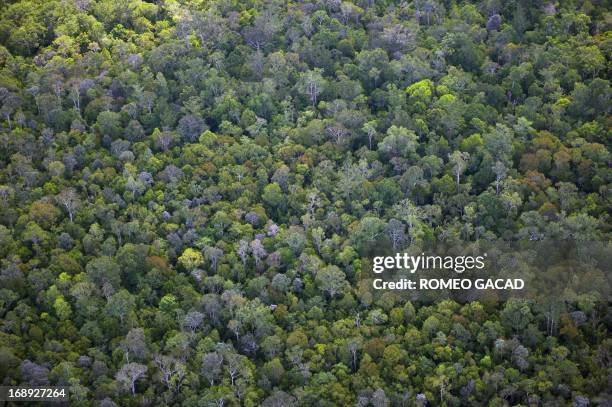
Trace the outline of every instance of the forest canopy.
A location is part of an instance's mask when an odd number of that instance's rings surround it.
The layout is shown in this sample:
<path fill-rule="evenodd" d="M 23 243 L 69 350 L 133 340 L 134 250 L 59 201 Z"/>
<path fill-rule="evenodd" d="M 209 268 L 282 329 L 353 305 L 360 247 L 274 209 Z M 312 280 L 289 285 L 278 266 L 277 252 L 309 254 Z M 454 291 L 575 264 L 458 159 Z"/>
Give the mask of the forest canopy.
<path fill-rule="evenodd" d="M 612 352 L 610 297 L 568 291 L 545 302 L 530 299 L 418 302 L 385 293 L 374 297 L 360 282 L 371 269 L 369 247 L 382 244 L 397 250 L 438 242 L 521 241 L 609 241 L 612 190 L 610 104 L 611 94 L 612 15 L 607 1 L 313 0 L 210 0 L 0 0 L 0 385 L 66 386 L 72 405 L 319 406 L 603 405 L 610 400 Z M 574 278 L 590 281 L 587 272 Z"/>

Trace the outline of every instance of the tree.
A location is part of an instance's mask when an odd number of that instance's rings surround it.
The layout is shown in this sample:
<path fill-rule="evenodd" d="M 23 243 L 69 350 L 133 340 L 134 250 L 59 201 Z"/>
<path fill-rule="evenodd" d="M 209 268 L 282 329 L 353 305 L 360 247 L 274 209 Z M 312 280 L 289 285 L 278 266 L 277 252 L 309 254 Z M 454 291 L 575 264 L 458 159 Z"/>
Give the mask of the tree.
<path fill-rule="evenodd" d="M 279 384 L 280 380 L 285 374 L 285 370 L 279 358 L 275 358 L 263 365 L 263 373 L 270 382 L 274 385 Z"/>
<path fill-rule="evenodd" d="M 199 117 L 192 114 L 189 114 L 184 116 L 179 120 L 177 129 L 183 138 L 191 142 L 196 141 L 202 132 L 205 128 L 205 124 L 203 120 Z"/>
<path fill-rule="evenodd" d="M 261 259 L 267 255 L 267 253 L 260 240 L 256 239 L 250 243 L 250 250 L 255 260 L 256 266 L 260 266 Z"/>
<path fill-rule="evenodd" d="M 130 353 L 137 360 L 144 360 L 148 355 L 148 344 L 147 346 L 144 330 L 143 328 L 132 328 L 128 333 L 125 338 L 121 343 L 121 347 L 124 351 L 127 364 L 130 363 Z"/>
<path fill-rule="evenodd" d="M 391 404 L 385 393 L 383 389 L 379 388 L 373 393 L 372 398 L 372 405 L 375 407 L 387 407 Z"/>
<path fill-rule="evenodd" d="M 219 353 L 215 352 L 210 352 L 205 354 L 202 358 L 202 373 L 209 382 L 210 386 L 214 386 L 215 380 L 219 378 L 222 372 L 223 357 Z"/>
<path fill-rule="evenodd" d="M 325 236 L 325 232 L 322 227 L 317 227 L 310 230 L 313 242 L 318 253 L 319 252 L 320 254 L 323 243 Z"/>
<path fill-rule="evenodd" d="M 355 337 L 348 340 L 347 346 L 350 353 L 351 354 L 352 368 L 354 372 L 357 371 L 358 366 L 357 365 L 357 355 L 359 350 L 361 350 L 363 345 L 360 337 Z"/>
<path fill-rule="evenodd" d="M 238 377 L 248 377 L 250 373 L 248 370 L 247 361 L 247 357 L 234 353 L 227 353 L 224 357 L 225 369 L 230 378 L 231 384 L 233 387 Z"/>
<path fill-rule="evenodd" d="M 188 270 L 192 270 L 198 267 L 204 263 L 203 255 L 199 252 L 191 248 L 187 248 L 179 258 L 178 260 L 180 264 Z"/>
<path fill-rule="evenodd" d="M 210 263 L 212 267 L 215 272 L 217 269 L 217 265 L 219 261 L 223 255 L 223 250 L 217 247 L 209 247 L 207 246 L 204 250 L 204 254 L 206 258 Z"/>
<path fill-rule="evenodd" d="M 396 249 L 402 244 L 403 244 L 406 238 L 405 233 L 405 228 L 404 224 L 396 219 L 391 219 L 387 225 L 386 232 L 388 236 L 391 241 L 393 248 Z"/>
<path fill-rule="evenodd" d="M 108 298 L 108 301 L 106 305 L 106 311 L 110 316 L 119 318 L 121 324 L 123 324 L 125 317 L 129 315 L 135 308 L 135 301 L 133 297 L 127 290 L 122 289 L 117 292 Z"/>
<path fill-rule="evenodd" d="M 60 320 L 64 321 L 69 319 L 72 313 L 72 311 L 69 303 L 65 301 L 64 296 L 58 296 L 54 302 L 53 306 L 57 315 Z"/>
<path fill-rule="evenodd" d="M 106 256 L 101 256 L 90 261 L 86 266 L 87 276 L 90 280 L 100 288 L 107 286 L 109 286 L 114 289 L 119 288 L 121 284 L 120 267 L 114 260 Z"/>
<path fill-rule="evenodd" d="M 183 320 L 183 324 L 184 328 L 188 329 L 192 334 L 201 327 L 203 323 L 205 318 L 204 314 L 198 311 L 189 311 L 185 316 Z"/>
<path fill-rule="evenodd" d="M 265 407 L 294 407 L 298 405 L 297 401 L 295 397 L 281 390 L 276 391 L 265 399 L 262 404 Z"/>
<path fill-rule="evenodd" d="M 253 26 L 245 28 L 244 33 L 245 39 L 247 43 L 258 51 L 266 45 L 281 28 L 280 22 L 271 9 L 267 9 L 262 13 L 255 17 Z"/>
<path fill-rule="evenodd" d="M 335 143 L 339 145 L 343 144 L 345 139 L 347 138 L 349 133 L 348 130 L 341 125 L 334 125 L 326 128 L 326 130 L 330 136 L 335 142 Z"/>
<path fill-rule="evenodd" d="M 0 88 L 0 100 L 2 101 L 2 105 L 0 108 L 0 113 L 7 121 L 10 129 L 12 129 L 11 116 L 22 104 L 22 99 L 16 95 L 10 93 L 5 87 Z"/>
<path fill-rule="evenodd" d="M 372 149 L 372 142 L 377 132 L 376 128 L 378 124 L 376 120 L 372 120 L 365 123 L 362 128 L 368 137 L 368 143 L 369 149 Z"/>
<path fill-rule="evenodd" d="M 121 119 L 119 114 L 115 112 L 111 111 L 102 111 L 98 116 L 96 122 L 96 126 L 99 131 L 102 135 L 107 135 L 113 138 L 118 137 L 121 131 Z"/>
<path fill-rule="evenodd" d="M 137 380 L 144 376 L 147 371 L 147 367 L 144 365 L 136 363 L 127 363 L 118 371 L 115 378 L 121 387 L 129 389 L 134 396 L 136 392 L 135 384 Z"/>
<path fill-rule="evenodd" d="M 76 212 L 80 208 L 81 204 L 80 200 L 76 192 L 73 188 L 67 188 L 60 193 L 56 197 L 57 202 L 66 209 L 67 213 L 68 211 L 70 221 L 73 222 L 73 216 Z"/>
<path fill-rule="evenodd" d="M 421 208 L 416 206 L 410 199 L 405 199 L 396 204 L 393 208 L 397 214 L 398 217 L 405 222 L 408 226 L 408 234 L 411 243 L 418 237 L 421 227 L 421 223 L 424 217 L 424 214 Z"/>
<path fill-rule="evenodd" d="M 464 173 L 467 168 L 467 163 L 470 157 L 469 153 L 456 150 L 451 154 L 449 156 L 449 161 L 452 166 L 452 170 L 456 180 L 457 187 L 457 191 L 459 191 L 460 181 L 460 176 Z"/>
<path fill-rule="evenodd" d="M 384 28 L 383 31 L 382 37 L 391 49 L 392 52 L 399 52 L 414 49 L 416 42 L 417 30 L 402 24 L 394 24 Z"/>
<path fill-rule="evenodd" d="M 24 380 L 32 386 L 42 386 L 49 385 L 49 370 L 45 367 L 37 364 L 28 360 L 24 360 L 19 367 L 20 372 Z"/>
<path fill-rule="evenodd" d="M 284 199 L 284 195 L 280 186 L 276 183 L 272 183 L 265 186 L 263 191 L 262 198 L 265 203 L 269 205 L 273 208 L 278 208 L 283 205 Z"/>
<path fill-rule="evenodd" d="M 377 241 L 384 232 L 385 228 L 385 222 L 376 217 L 369 216 L 362 219 L 353 230 L 352 240 L 361 248 L 365 248 Z"/>
<path fill-rule="evenodd" d="M 422 110 L 431 102 L 434 91 L 434 85 L 432 81 L 428 79 L 424 79 L 409 86 L 406 90 L 410 101 L 414 103 L 419 103 L 420 105 L 417 109 Z"/>
<path fill-rule="evenodd" d="M 240 240 L 236 253 L 240 258 L 242 260 L 243 266 L 246 266 L 246 264 L 248 260 L 248 255 L 250 251 L 250 247 L 248 242 L 244 240 Z"/>
<path fill-rule="evenodd" d="M 414 132 L 402 127 L 391 126 L 387 131 L 387 135 L 381 142 L 378 147 L 378 151 L 390 157 L 402 157 L 407 158 L 410 154 L 414 152 L 417 144 L 417 137 Z"/>
<path fill-rule="evenodd" d="M 507 172 L 506 166 L 500 161 L 496 161 L 492 168 L 493 171 L 496 177 L 495 182 L 496 189 L 496 193 L 498 196 L 501 190 L 501 183 L 505 177 Z"/>
<path fill-rule="evenodd" d="M 349 285 L 345 278 L 345 274 L 336 266 L 331 265 L 324 268 L 317 272 L 316 281 L 319 288 L 331 298 L 333 298 L 337 295 L 341 294 L 348 289 Z"/>
<path fill-rule="evenodd" d="M 388 55 L 382 48 L 375 48 L 373 49 L 365 49 L 359 52 L 356 56 L 356 62 L 362 77 L 362 80 L 366 86 L 371 84 L 370 88 L 376 88 L 378 85 L 378 81 L 382 75 L 384 76 L 389 66 Z M 369 84 L 367 79 L 372 80 Z"/>
<path fill-rule="evenodd" d="M 512 141 L 514 137 L 511 129 L 501 124 L 498 124 L 495 129 L 489 134 L 485 136 L 485 148 L 494 159 L 501 162 L 506 165 L 511 164 L 511 158 L 513 151 Z"/>
<path fill-rule="evenodd" d="M 515 333 L 520 333 L 531 322 L 532 318 L 531 310 L 526 300 L 518 299 L 510 299 L 506 304 L 501 314 L 502 320 L 505 326 Z"/>
<path fill-rule="evenodd" d="M 175 392 L 175 393 L 179 391 L 187 372 L 185 364 L 172 357 L 158 354 L 154 359 L 155 364 L 161 373 L 161 382 L 167 387 L 169 391 Z"/>
<path fill-rule="evenodd" d="M 313 69 L 315 70 L 308 70 L 300 75 L 300 79 L 298 83 L 298 88 L 300 92 L 306 95 L 309 99 L 311 103 L 313 108 L 316 106 L 318 96 L 326 89 L 327 82 L 322 75 L 322 70 L 318 68 Z"/>

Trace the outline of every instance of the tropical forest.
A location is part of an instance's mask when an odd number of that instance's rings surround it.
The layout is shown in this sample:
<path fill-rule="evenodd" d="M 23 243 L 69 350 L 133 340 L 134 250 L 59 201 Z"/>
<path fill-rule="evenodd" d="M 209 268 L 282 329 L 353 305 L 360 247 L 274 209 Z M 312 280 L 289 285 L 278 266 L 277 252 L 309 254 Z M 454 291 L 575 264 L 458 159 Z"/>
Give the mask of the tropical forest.
<path fill-rule="evenodd" d="M 611 110 L 612 6 L 604 0 L 0 0 L 0 385 L 12 388 L 63 388 L 70 406 L 253 406 L 276 407 L 311 406 L 609 406 L 612 401 L 612 264 L 591 259 L 588 268 L 559 271 L 556 278 L 592 287 L 533 297 L 426 300 L 366 286 L 377 250 L 400 252 L 440 244 L 467 247 L 513 241 L 524 248 L 544 242 L 594 242 L 610 248 L 612 203 Z M 7 405 L 39 405 L 9 400 Z"/>

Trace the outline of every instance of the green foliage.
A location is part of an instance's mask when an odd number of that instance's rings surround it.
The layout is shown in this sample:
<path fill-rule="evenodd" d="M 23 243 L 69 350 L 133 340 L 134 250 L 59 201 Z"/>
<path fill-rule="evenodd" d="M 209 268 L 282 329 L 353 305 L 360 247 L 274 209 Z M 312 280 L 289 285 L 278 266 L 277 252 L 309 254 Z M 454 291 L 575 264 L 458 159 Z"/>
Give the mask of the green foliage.
<path fill-rule="evenodd" d="M 387 293 L 375 297 L 363 287 L 372 253 L 389 248 L 399 251 L 433 242 L 499 240 L 610 240 L 610 57 L 609 12 L 598 2 L 324 1 L 320 2 L 81 0 L 20 0 L 0 3 L 0 379 L 4 385 L 70 386 L 70 405 L 183 405 L 187 406 L 404 405 L 604 405 L 609 399 L 610 310 L 608 298 L 570 293 L 543 301 L 411 302 Z M 606 286 L 597 269 L 582 278 L 585 286 Z"/>

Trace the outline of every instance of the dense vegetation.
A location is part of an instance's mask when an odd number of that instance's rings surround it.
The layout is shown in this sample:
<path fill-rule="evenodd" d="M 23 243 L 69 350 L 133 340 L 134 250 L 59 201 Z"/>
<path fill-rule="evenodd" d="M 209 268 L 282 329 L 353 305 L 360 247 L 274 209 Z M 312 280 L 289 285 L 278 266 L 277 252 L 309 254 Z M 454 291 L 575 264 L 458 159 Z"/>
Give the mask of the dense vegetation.
<path fill-rule="evenodd" d="M 434 241 L 519 240 L 609 240 L 612 173 L 610 167 L 610 68 L 612 16 L 606 1 L 387 1 L 355 0 L 272 1 L 2 0 L 0 8 L 0 384 L 68 385 L 75 405 L 291 406 L 296 405 L 592 405 L 609 401 L 612 344 L 608 298 L 585 295 L 563 297 L 551 308 L 529 300 L 413 303 L 389 295 L 373 296 L 359 285 L 359 276 L 372 270 L 363 249 L 375 240 L 400 248 Z"/>

